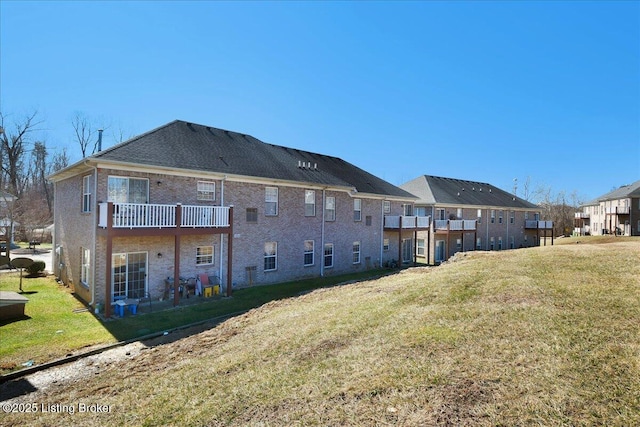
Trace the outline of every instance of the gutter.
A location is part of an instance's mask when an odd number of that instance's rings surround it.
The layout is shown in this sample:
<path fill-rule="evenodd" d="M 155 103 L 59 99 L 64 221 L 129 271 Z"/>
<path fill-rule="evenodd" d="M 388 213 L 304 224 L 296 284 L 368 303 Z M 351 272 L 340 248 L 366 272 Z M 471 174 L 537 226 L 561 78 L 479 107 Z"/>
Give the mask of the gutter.
<path fill-rule="evenodd" d="M 323 199 L 322 208 L 322 213 L 321 236 L 321 248 L 320 269 L 320 276 L 324 278 L 324 256 L 325 234 L 325 221 L 326 199 L 326 190 L 322 188 L 322 201 Z"/>
<path fill-rule="evenodd" d="M 96 262 L 95 264 L 97 246 L 96 237 L 98 222 L 98 214 L 96 210 L 97 204 L 97 187 L 98 175 L 97 166 L 88 165 L 86 160 L 82 163 L 93 169 L 94 174 L 93 199 L 91 202 L 91 207 L 93 216 L 92 239 L 93 245 L 91 259 L 92 257 L 91 268 L 91 301 L 87 304 L 91 307 L 93 307 L 95 303 L 96 272 Z"/>
<path fill-rule="evenodd" d="M 380 243 L 380 251 L 379 264 L 379 268 L 382 268 L 384 252 L 384 200 L 382 200 L 381 203 L 381 227 L 380 232 L 381 230 Z"/>
<path fill-rule="evenodd" d="M 220 257 L 219 272 L 218 276 L 220 283 L 220 292 L 222 292 L 222 287 L 223 279 L 222 281 L 223 265 L 223 259 L 224 237 L 224 233 L 220 233 Z M 220 206 L 224 208 L 224 183 L 227 178 L 226 174 L 222 179 L 221 184 Z M 231 217 L 230 222 L 234 220 Z M 230 252 L 228 256 L 232 256 Z M 231 274 L 231 272 L 227 272 L 227 274 Z"/>

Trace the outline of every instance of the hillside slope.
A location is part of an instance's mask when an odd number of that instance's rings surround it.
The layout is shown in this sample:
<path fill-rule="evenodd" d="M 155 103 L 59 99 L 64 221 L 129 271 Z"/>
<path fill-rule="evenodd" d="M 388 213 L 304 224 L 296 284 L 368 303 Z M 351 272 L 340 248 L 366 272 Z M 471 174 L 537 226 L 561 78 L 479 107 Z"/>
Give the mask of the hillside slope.
<path fill-rule="evenodd" d="M 63 381 L 7 403 L 38 403 L 37 413 L 11 413 L 0 420 L 2 425 L 59 425 L 70 422 L 80 425 L 576 425 L 640 425 L 640 240 L 617 243 L 568 245 L 497 252 L 469 252 L 437 268 L 414 268 L 382 279 L 320 290 L 296 298 L 273 302 L 212 329 L 169 344 L 150 347 L 119 362 L 98 367 L 80 381 Z M 79 412 L 90 404 L 107 405 L 109 413 Z M 52 405 L 62 411 L 43 412 Z"/>

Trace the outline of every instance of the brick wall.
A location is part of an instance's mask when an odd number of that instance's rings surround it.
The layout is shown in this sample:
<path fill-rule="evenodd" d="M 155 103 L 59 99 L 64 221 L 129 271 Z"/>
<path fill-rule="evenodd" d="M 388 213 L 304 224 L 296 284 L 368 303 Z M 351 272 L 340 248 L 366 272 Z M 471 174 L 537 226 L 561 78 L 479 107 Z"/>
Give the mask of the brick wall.
<path fill-rule="evenodd" d="M 77 295 L 85 301 L 90 302 L 92 297 L 90 285 L 81 284 L 81 264 L 82 248 L 89 248 L 93 253 L 93 244 L 96 210 L 95 197 L 92 198 L 91 212 L 87 213 L 82 212 L 82 186 L 83 176 L 93 173 L 89 173 L 64 180 L 55 184 L 55 199 L 54 250 L 57 249 L 62 254 L 53 267 L 55 273 L 65 284 L 72 286 Z M 93 192 L 93 179 L 91 184 Z"/>
<path fill-rule="evenodd" d="M 274 216 L 265 215 L 265 185 L 261 184 L 155 174 L 100 169 L 98 180 L 98 190 L 93 200 L 99 202 L 107 201 L 108 176 L 122 176 L 148 179 L 149 202 L 159 204 L 234 205 L 233 232 L 233 284 L 239 286 L 267 284 L 323 275 L 341 274 L 375 268 L 391 259 L 397 259 L 399 241 L 396 233 L 382 232 L 382 200 L 365 198 L 342 191 L 326 191 L 326 196 L 336 197 L 336 220 L 324 222 L 324 242 L 334 244 L 333 267 L 324 267 L 323 228 L 323 190 L 315 189 L 315 216 L 305 216 L 305 191 L 311 188 L 273 185 L 278 188 L 278 213 Z M 56 202 L 62 205 L 75 205 L 74 213 L 57 222 L 58 240 L 68 246 L 65 253 L 70 279 L 77 281 L 80 273 L 80 248 L 85 245 L 93 250 L 95 205 L 92 214 L 80 214 L 82 176 L 57 183 Z M 174 237 L 119 237 L 113 239 L 113 254 L 139 252 L 147 253 L 147 275 L 149 290 L 155 299 L 164 293 L 164 279 L 174 276 Z M 221 279 L 225 282 L 228 250 L 226 235 L 221 246 L 220 235 L 182 236 L 179 276 L 193 277 L 199 274 L 220 275 L 220 251 L 223 252 Z M 106 261 L 106 238 L 98 235 L 92 259 L 95 270 L 95 286 L 96 302 L 104 302 L 105 298 Z M 215 181 L 215 201 L 197 201 L 197 184 L 198 180 Z M 264 271 L 264 246 L 266 242 L 277 242 L 277 268 L 272 271 Z M 214 245 L 214 265 L 196 266 L 196 247 Z M 310 266 L 304 266 L 304 240 L 314 240 L 314 263 Z M 354 221 L 354 197 L 361 199 L 361 220 Z M 360 263 L 353 263 L 353 242 L 360 242 Z M 247 221 L 247 208 L 257 208 L 257 219 L 256 223 Z M 402 215 L 402 203 L 392 202 L 390 215 Z M 83 285 L 79 291 L 81 298 L 91 300 L 91 291 Z M 383 236 L 390 239 L 389 251 L 381 252 Z M 249 273 L 247 267 L 256 269 Z"/>

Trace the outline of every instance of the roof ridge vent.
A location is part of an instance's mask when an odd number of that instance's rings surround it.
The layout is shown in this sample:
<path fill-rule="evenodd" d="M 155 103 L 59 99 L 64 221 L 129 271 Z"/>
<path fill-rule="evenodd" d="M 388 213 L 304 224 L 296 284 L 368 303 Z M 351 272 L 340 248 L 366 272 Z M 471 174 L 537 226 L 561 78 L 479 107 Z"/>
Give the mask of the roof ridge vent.
<path fill-rule="evenodd" d="M 317 163 L 313 163 L 310 161 L 302 160 L 298 160 L 298 164 L 297 167 L 301 169 L 316 170 L 318 169 Z"/>

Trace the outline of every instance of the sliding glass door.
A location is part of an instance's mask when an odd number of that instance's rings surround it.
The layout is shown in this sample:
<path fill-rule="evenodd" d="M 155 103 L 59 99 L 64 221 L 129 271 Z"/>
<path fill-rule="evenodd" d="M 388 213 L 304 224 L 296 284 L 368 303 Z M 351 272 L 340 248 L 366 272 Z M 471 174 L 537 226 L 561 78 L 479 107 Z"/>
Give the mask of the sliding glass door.
<path fill-rule="evenodd" d="M 128 298 L 140 298 L 144 297 L 147 290 L 147 276 L 146 272 L 147 260 L 147 252 L 138 252 L 134 253 L 127 253 L 113 254 L 112 259 L 112 280 L 113 300 Z"/>

